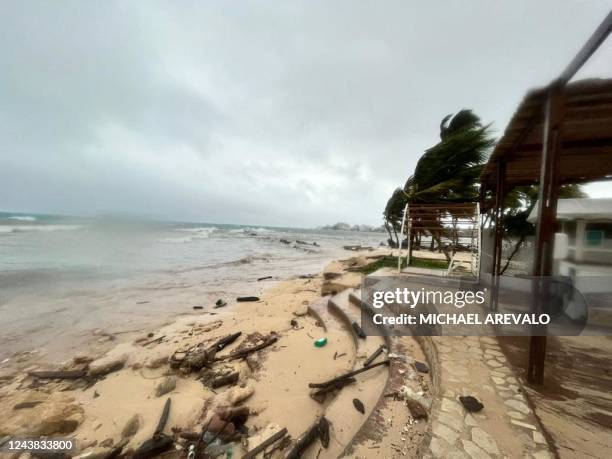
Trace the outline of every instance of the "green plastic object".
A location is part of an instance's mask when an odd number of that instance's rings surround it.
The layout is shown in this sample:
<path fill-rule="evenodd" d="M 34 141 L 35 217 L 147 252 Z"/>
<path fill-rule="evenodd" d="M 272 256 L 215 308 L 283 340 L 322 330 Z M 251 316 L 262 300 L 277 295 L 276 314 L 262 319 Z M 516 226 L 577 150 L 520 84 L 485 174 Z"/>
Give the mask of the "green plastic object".
<path fill-rule="evenodd" d="M 316 347 L 320 348 L 325 346 L 326 345 L 328 340 L 327 339 L 326 337 L 322 337 L 324 338 L 317 339 L 314 343 L 315 347 Z"/>

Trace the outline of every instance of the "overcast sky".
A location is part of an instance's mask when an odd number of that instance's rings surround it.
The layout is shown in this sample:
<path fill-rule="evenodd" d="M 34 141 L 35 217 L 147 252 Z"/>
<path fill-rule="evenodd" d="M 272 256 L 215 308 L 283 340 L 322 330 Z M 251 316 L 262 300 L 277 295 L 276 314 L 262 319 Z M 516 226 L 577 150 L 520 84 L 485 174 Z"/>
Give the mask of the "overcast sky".
<path fill-rule="evenodd" d="M 436 143 L 442 116 L 470 107 L 500 135 L 527 88 L 544 84 L 557 76 L 612 7 L 612 0 L 436 1 L 224 1 L 66 1 L 0 1 L 0 210 L 73 214 L 125 213 L 179 220 L 289 226 L 313 226 L 341 221 L 378 224 L 386 200 L 395 187 L 401 186 L 426 148 Z M 612 38 L 581 75 L 612 77 Z"/>

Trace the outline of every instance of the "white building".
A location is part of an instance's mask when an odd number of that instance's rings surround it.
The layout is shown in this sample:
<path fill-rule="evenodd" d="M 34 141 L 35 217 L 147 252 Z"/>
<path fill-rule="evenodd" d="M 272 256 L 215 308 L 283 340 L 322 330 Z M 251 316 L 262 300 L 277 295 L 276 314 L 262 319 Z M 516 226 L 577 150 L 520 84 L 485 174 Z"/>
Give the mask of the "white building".
<path fill-rule="evenodd" d="M 584 285 L 576 285 L 582 292 L 612 292 L 612 285 L 603 279 L 612 275 L 612 199 L 578 198 L 560 199 L 557 206 L 557 217 L 560 224 L 559 233 L 556 234 L 554 256 L 556 273 L 580 279 L 586 277 L 593 278 L 587 283 L 577 282 Z M 527 219 L 532 223 L 536 223 L 537 211 L 537 205 Z M 600 277 L 601 282 L 597 282 L 595 277 Z"/>

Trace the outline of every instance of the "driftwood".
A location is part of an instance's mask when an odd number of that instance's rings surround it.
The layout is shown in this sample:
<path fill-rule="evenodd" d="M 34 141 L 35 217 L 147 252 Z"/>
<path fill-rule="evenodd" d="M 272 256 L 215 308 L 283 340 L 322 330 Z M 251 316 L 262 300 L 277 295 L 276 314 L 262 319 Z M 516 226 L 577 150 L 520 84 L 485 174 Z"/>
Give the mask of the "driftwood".
<path fill-rule="evenodd" d="M 243 297 L 239 297 L 235 300 L 238 302 L 255 302 L 260 300 L 259 297 L 253 296 L 247 296 Z"/>
<path fill-rule="evenodd" d="M 297 459 L 301 458 L 304 452 L 316 439 L 319 435 L 319 420 L 317 420 L 297 441 L 296 443 L 284 459 Z"/>
<path fill-rule="evenodd" d="M 265 280 L 272 279 L 272 276 L 263 276 L 265 277 L 261 277 L 257 279 L 257 281 L 261 281 Z"/>
<path fill-rule="evenodd" d="M 385 345 L 381 345 L 371 356 L 367 358 L 363 365 L 365 367 L 370 366 L 375 359 L 384 351 L 386 347 Z"/>
<path fill-rule="evenodd" d="M 220 387 L 227 385 L 234 384 L 238 381 L 239 377 L 239 372 L 234 372 L 226 375 L 215 377 L 210 383 L 210 387 L 214 389 Z"/>
<path fill-rule="evenodd" d="M 309 383 L 309 388 L 325 388 L 332 385 L 361 373 L 382 365 L 388 365 L 390 361 L 389 359 L 382 361 L 360 369 L 351 371 L 345 374 L 322 383 Z"/>
<path fill-rule="evenodd" d="M 238 351 L 231 354 L 220 357 L 215 358 L 214 361 L 233 360 L 243 358 L 252 353 L 258 351 L 267 347 L 273 344 L 278 340 L 278 336 L 274 335 L 271 335 L 266 338 L 264 342 L 258 345 L 253 346 L 249 348 Z"/>
<path fill-rule="evenodd" d="M 154 436 L 160 435 L 163 431 L 166 425 L 169 415 L 171 403 L 171 398 L 168 398 L 166 401 L 156 428 L 154 432 Z"/>
<path fill-rule="evenodd" d="M 189 351 L 183 360 L 181 361 L 180 366 L 182 369 L 191 370 L 199 370 L 208 365 L 213 361 L 217 351 L 213 348 L 201 348 L 195 350 Z"/>
<path fill-rule="evenodd" d="M 86 376 L 87 372 L 86 370 L 62 370 L 60 371 L 32 371 L 28 372 L 28 375 L 40 379 L 67 379 L 71 380 L 83 378 Z"/>
<path fill-rule="evenodd" d="M 321 418 L 314 422 L 314 424 L 299 438 L 294 446 L 285 458 L 286 459 L 299 459 L 307 448 L 318 438 L 319 438 L 323 447 L 327 449 L 330 439 L 330 423 L 323 415 Z"/>
<path fill-rule="evenodd" d="M 352 322 L 352 327 L 358 337 L 365 340 L 367 337 L 366 335 L 360 326 L 360 325 L 355 322 Z"/>
<path fill-rule="evenodd" d="M 251 459 L 256 457 L 260 453 L 264 451 L 265 449 L 284 437 L 287 433 L 287 429 L 283 428 L 262 442 L 262 443 L 246 453 L 241 459 Z"/>
<path fill-rule="evenodd" d="M 151 439 L 146 440 L 134 453 L 133 458 L 136 459 L 147 459 L 155 456 L 169 449 L 174 444 L 174 439 L 167 435 L 163 434 L 163 431 L 166 425 L 169 415 L 171 403 L 171 398 L 168 398 L 165 403 L 164 407 L 157 426 Z"/>
<path fill-rule="evenodd" d="M 202 434 L 198 433 L 199 432 L 187 431 L 183 431 L 179 433 L 179 437 L 186 440 L 191 441 L 199 441 L 201 438 Z"/>
<path fill-rule="evenodd" d="M 369 246 L 353 245 L 347 245 L 342 247 L 346 250 L 353 251 L 366 250 L 370 250 L 369 251 L 373 250 L 373 247 Z"/>
<path fill-rule="evenodd" d="M 105 456 L 105 459 L 114 459 L 118 457 L 122 452 L 124 448 L 127 444 L 129 442 L 129 438 L 123 438 L 118 444 L 114 446 L 110 452 Z"/>
<path fill-rule="evenodd" d="M 324 402 L 327 395 L 332 392 L 339 390 L 348 385 L 356 382 L 356 379 L 352 377 L 348 377 L 329 386 L 319 389 L 311 394 L 311 398 L 320 403 Z"/>
<path fill-rule="evenodd" d="M 157 342 L 161 342 L 166 336 L 167 335 L 163 335 L 159 337 L 147 342 L 144 345 L 143 343 L 143 347 L 145 347 L 149 345 Z"/>
<path fill-rule="evenodd" d="M 176 368 L 180 367 L 185 370 L 190 371 L 195 370 L 199 370 L 215 361 L 216 353 L 220 351 L 230 344 L 234 342 L 237 338 L 241 336 L 242 332 L 237 332 L 226 336 L 218 340 L 213 344 L 207 347 L 203 347 L 195 346 L 186 351 L 176 352 L 171 356 L 170 363 L 171 367 Z M 184 354 L 186 355 L 179 359 L 176 354 Z"/>
<path fill-rule="evenodd" d="M 168 450 L 172 446 L 174 442 L 173 438 L 165 435 L 163 435 L 158 437 L 154 437 L 146 441 L 134 452 L 133 459 L 148 459 L 154 457 L 163 452 Z"/>
<path fill-rule="evenodd" d="M 319 436 L 322 446 L 326 449 L 328 448 L 330 440 L 330 424 L 324 415 L 319 421 L 318 426 Z"/>
<path fill-rule="evenodd" d="M 32 408 L 42 403 L 42 401 L 38 400 L 40 401 L 32 401 L 22 402 L 17 404 L 13 406 L 13 410 L 27 409 Z"/>
<path fill-rule="evenodd" d="M 272 447 L 267 451 L 263 454 L 264 459 L 268 459 L 272 457 L 273 457 L 274 453 L 279 450 L 283 450 L 288 447 L 291 443 L 291 438 L 288 434 L 288 436 L 285 436 Z"/>
<path fill-rule="evenodd" d="M 237 332 L 233 334 L 231 334 L 217 341 L 212 347 L 218 352 L 220 351 L 230 344 L 234 342 L 237 338 L 241 336 L 242 332 Z"/>

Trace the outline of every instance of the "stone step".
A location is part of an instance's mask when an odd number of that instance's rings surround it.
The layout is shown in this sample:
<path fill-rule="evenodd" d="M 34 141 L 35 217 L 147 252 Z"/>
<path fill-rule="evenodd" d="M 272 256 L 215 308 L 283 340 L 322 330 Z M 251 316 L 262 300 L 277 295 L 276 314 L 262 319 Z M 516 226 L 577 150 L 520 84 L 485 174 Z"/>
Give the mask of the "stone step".
<path fill-rule="evenodd" d="M 325 410 L 325 415 L 332 425 L 336 427 L 328 450 L 323 451 L 320 458 L 340 457 L 350 445 L 353 439 L 370 416 L 379 402 L 387 384 L 389 373 L 388 367 L 381 366 L 356 376 L 357 383 L 345 387 L 330 401 Z M 330 298 L 328 304 L 328 309 L 337 319 L 352 337 L 356 347 L 356 356 L 353 369 L 363 368 L 363 363 L 381 344 L 386 344 L 381 337 L 369 336 L 365 340 L 358 338 L 351 324 L 355 321 L 360 324 L 360 314 L 358 309 L 348 301 L 351 292 L 347 290 Z M 361 414 L 353 405 L 354 398 L 360 400 L 364 405 L 365 413 Z"/>

